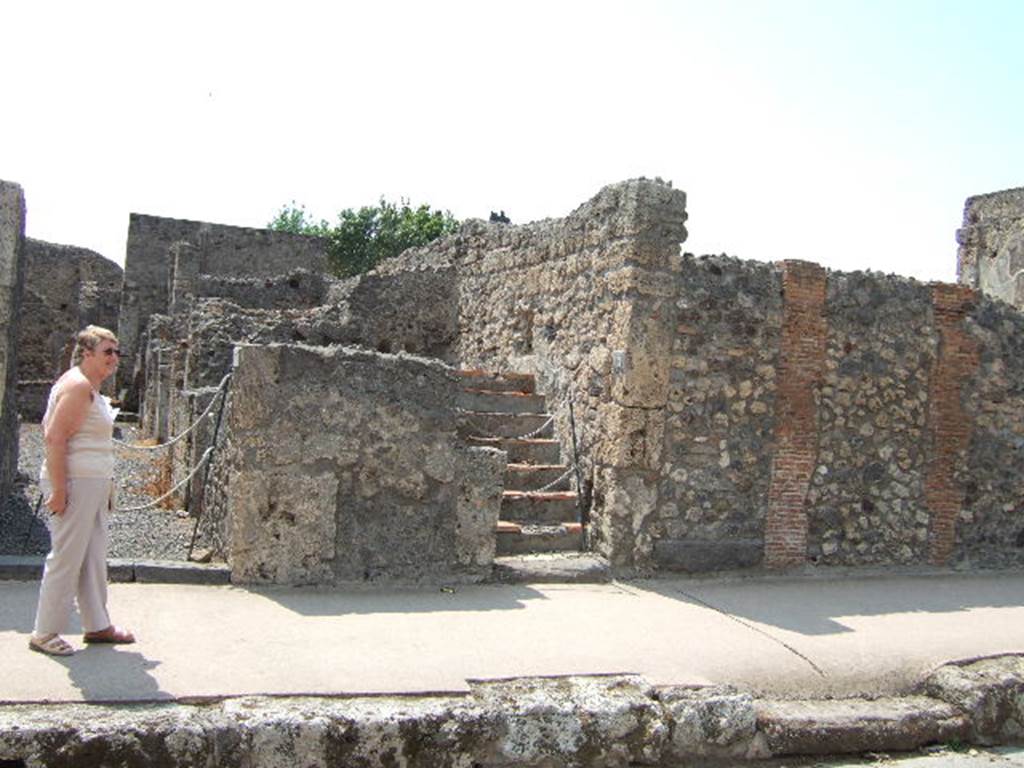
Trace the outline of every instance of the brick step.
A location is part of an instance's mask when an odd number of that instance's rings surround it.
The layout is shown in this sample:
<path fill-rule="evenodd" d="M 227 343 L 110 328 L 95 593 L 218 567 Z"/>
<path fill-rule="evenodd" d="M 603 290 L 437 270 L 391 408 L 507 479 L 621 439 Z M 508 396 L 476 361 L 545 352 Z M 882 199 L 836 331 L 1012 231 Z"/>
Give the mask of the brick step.
<path fill-rule="evenodd" d="M 556 525 L 576 522 L 578 518 L 576 493 L 571 491 L 536 493 L 526 493 L 518 491 L 504 491 L 500 511 L 500 519 L 504 521 L 536 525 Z"/>
<path fill-rule="evenodd" d="M 471 411 L 496 413 L 521 413 L 540 414 L 546 412 L 546 398 L 542 395 L 512 391 L 502 391 L 482 389 L 465 389 L 459 392 L 457 399 L 458 407 Z"/>
<path fill-rule="evenodd" d="M 555 464 L 548 464 L 508 463 L 506 470 L 504 487 L 506 491 L 535 491 L 553 482 L 566 473 L 568 469 L 567 465 Z M 554 491 L 563 491 L 571 489 L 572 475 L 569 475 L 547 490 Z"/>
<path fill-rule="evenodd" d="M 607 560 L 595 554 L 579 552 L 556 552 L 550 553 L 502 556 L 495 557 L 490 581 L 504 583 L 607 583 L 611 581 L 611 571 Z"/>
<path fill-rule="evenodd" d="M 498 413 L 462 412 L 458 415 L 458 434 L 464 438 L 477 437 L 505 437 L 518 438 L 537 431 L 533 437 L 551 437 L 553 433 L 553 424 L 547 424 L 550 418 L 549 414 L 518 413 Z"/>
<path fill-rule="evenodd" d="M 553 526 L 531 525 L 521 525 L 505 522 L 499 522 L 496 530 L 497 548 L 496 554 L 500 556 L 534 553 L 570 551 L 581 551 L 583 543 L 583 531 L 580 523 L 568 523 Z"/>
<path fill-rule="evenodd" d="M 543 465 L 556 464 L 560 459 L 561 447 L 557 440 L 549 438 L 524 439 L 484 437 L 468 437 L 466 442 L 471 446 L 496 448 L 507 452 L 509 463 L 520 463 Z"/>
<path fill-rule="evenodd" d="M 497 391 L 512 391 L 526 393 L 535 393 L 535 378 L 532 374 L 510 373 L 497 373 L 481 370 L 460 370 L 459 375 L 465 388 L 482 389 Z"/>

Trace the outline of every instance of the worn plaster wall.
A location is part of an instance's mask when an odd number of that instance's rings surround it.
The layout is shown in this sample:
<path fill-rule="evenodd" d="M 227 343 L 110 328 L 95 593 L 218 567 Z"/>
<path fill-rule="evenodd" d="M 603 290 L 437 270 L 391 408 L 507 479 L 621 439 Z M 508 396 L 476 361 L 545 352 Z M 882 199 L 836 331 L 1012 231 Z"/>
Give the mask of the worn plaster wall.
<path fill-rule="evenodd" d="M 19 347 L 18 377 L 19 411 L 24 419 L 38 421 L 42 417 L 50 384 L 69 365 L 74 333 L 91 323 L 116 331 L 123 273 L 120 266 L 92 250 L 25 238 L 25 282 L 18 343 Z"/>
<path fill-rule="evenodd" d="M 26 208 L 23 190 L 18 184 L 0 180 L 0 501 L 6 499 L 16 475 L 18 463 L 19 427 L 16 398 L 18 347 L 17 342 L 24 277 L 23 254 Z"/>
<path fill-rule="evenodd" d="M 1024 308 L 1024 187 L 969 197 L 965 204 L 963 226 L 957 231 L 958 253 L 958 282 L 1003 300 L 1019 308 Z"/>
<path fill-rule="evenodd" d="M 169 314 L 174 276 L 175 256 L 171 246 L 182 243 L 193 248 L 189 258 L 195 277 L 206 276 L 207 284 L 215 277 L 221 278 L 226 291 L 232 291 L 231 279 L 288 275 L 298 268 L 321 274 L 326 271 L 326 246 L 322 239 L 272 231 L 137 214 L 130 214 L 124 280 L 121 297 L 118 335 L 125 352 L 117 385 L 126 392 L 126 399 L 130 407 L 135 407 L 143 383 L 141 366 L 136 365 L 141 348 L 146 324 L 151 314 Z"/>
<path fill-rule="evenodd" d="M 493 555 L 504 456 L 463 450 L 456 439 L 454 403 L 458 385 L 455 370 L 439 362 L 342 347 L 313 348 L 290 345 L 238 346 L 227 423 L 230 448 L 226 458 L 226 505 L 228 558 L 234 581 L 298 584 L 387 579 L 412 580 L 482 576 Z"/>

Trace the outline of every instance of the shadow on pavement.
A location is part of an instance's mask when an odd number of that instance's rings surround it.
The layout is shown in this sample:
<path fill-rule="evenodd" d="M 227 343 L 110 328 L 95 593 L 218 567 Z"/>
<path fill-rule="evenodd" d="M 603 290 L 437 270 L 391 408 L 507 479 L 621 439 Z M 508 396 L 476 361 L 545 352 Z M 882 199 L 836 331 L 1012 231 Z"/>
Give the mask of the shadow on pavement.
<path fill-rule="evenodd" d="M 80 650 L 70 657 L 46 657 L 55 663 L 65 667 L 72 685 L 82 693 L 82 700 L 95 703 L 102 702 L 170 700 L 175 697 L 161 689 L 159 683 L 149 672 L 160 665 L 161 661 L 149 659 L 140 652 L 105 646 L 92 645 Z"/>
<path fill-rule="evenodd" d="M 681 579 L 636 581 L 632 587 L 681 601 L 712 608 L 738 619 L 751 621 L 807 635 L 821 635 L 853 631 L 839 620 L 843 617 L 923 613 L 950 614 L 981 608 L 1005 608 L 1024 607 L 1024 574 L 1014 572 L 998 574 L 856 577 L 839 580 L 827 580 L 815 577 L 758 581 L 751 579 L 725 583 Z"/>
<path fill-rule="evenodd" d="M 272 601 L 302 616 L 326 616 L 404 613 L 507 611 L 524 609 L 526 601 L 547 599 L 541 592 L 528 586 L 484 585 L 397 587 L 380 585 L 368 586 L 359 585 L 352 587 L 327 588 L 317 587 L 300 588 L 254 587 L 237 587 L 245 591 Z"/>

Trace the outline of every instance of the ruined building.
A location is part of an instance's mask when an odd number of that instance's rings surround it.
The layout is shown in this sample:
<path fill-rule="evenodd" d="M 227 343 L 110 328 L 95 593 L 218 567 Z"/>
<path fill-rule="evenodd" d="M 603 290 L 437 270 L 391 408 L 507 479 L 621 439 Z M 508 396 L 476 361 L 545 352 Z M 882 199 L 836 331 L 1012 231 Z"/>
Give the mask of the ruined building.
<path fill-rule="evenodd" d="M 1024 187 L 1005 191 L 975 196 L 968 199 L 965 206 L 963 226 L 957 233 L 958 251 L 958 281 L 1002 300 L 1024 310 Z"/>
<path fill-rule="evenodd" d="M 45 410 L 49 389 L 53 382 L 70 364 L 74 336 L 79 329 L 91 324 L 116 330 L 123 275 L 121 267 L 91 250 L 26 238 L 24 245 L 24 283 L 18 333 L 18 362 L 17 366 L 18 410 L 24 420 L 40 421 Z"/>
<path fill-rule="evenodd" d="M 324 277 L 324 244 L 316 238 L 132 215 L 118 327 L 125 358 L 118 387 L 152 435 L 165 440 L 205 418 L 170 450 L 173 478 L 209 543 L 225 557 L 239 582 L 313 583 L 398 578 L 482 578 L 526 552 L 587 552 L 621 573 L 686 572 L 821 565 L 1003 566 L 1024 564 L 1024 315 L 1020 310 L 1020 190 L 969 199 L 960 234 L 960 284 L 923 283 L 887 274 L 833 272 L 807 262 L 766 263 L 684 253 L 686 195 L 661 181 L 641 179 L 610 185 L 565 218 L 522 225 L 470 221 L 454 235 L 410 251 L 361 277 L 340 281 Z"/>

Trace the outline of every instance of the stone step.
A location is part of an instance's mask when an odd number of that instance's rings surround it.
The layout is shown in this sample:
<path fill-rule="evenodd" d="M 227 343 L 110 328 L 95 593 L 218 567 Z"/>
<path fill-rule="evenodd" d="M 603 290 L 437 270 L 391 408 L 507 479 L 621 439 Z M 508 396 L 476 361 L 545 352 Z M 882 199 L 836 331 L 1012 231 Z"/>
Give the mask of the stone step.
<path fill-rule="evenodd" d="M 548 414 L 516 413 L 485 413 L 464 411 L 458 414 L 458 432 L 463 438 L 478 437 L 506 437 L 513 438 L 536 437 L 551 437 L 553 433 L 553 425 Z"/>
<path fill-rule="evenodd" d="M 542 395 L 512 391 L 502 391 L 482 389 L 465 389 L 459 392 L 457 399 L 457 406 L 468 411 L 499 413 L 523 413 L 540 414 L 546 412 L 546 398 Z"/>
<path fill-rule="evenodd" d="M 569 468 L 565 465 L 559 464 L 542 465 L 522 463 L 509 463 L 506 470 L 504 487 L 506 491 L 536 491 L 548 485 L 566 474 Z M 571 473 L 547 490 L 554 491 L 563 491 L 571 489 L 573 479 Z"/>
<path fill-rule="evenodd" d="M 557 463 L 560 458 L 561 448 L 558 440 L 547 438 L 523 439 L 488 437 L 468 437 L 467 442 L 470 446 L 491 447 L 506 451 L 509 463 L 547 465 Z"/>
<path fill-rule="evenodd" d="M 518 491 L 504 491 L 500 511 L 500 520 L 523 524 L 544 525 L 556 525 L 576 522 L 579 518 L 577 507 L 577 496 L 575 492 L 569 491 L 537 493 L 526 493 Z"/>
<path fill-rule="evenodd" d="M 460 370 L 459 375 L 465 388 L 484 389 L 495 391 L 512 391 L 526 393 L 535 393 L 535 378 L 532 374 L 510 373 L 496 373 L 489 371 L 473 369 L 475 370 Z"/>
<path fill-rule="evenodd" d="M 499 522 L 496 531 L 497 548 L 496 552 L 498 556 L 550 552 L 581 551 L 583 544 L 583 531 L 580 523 L 565 523 L 561 525 L 546 526 L 538 525 L 518 525 L 514 523 Z"/>
<path fill-rule="evenodd" d="M 556 552 L 550 553 L 502 556 L 495 558 L 490 581 L 504 583 L 609 583 L 612 577 L 607 559 L 591 553 L 573 552 Z"/>

